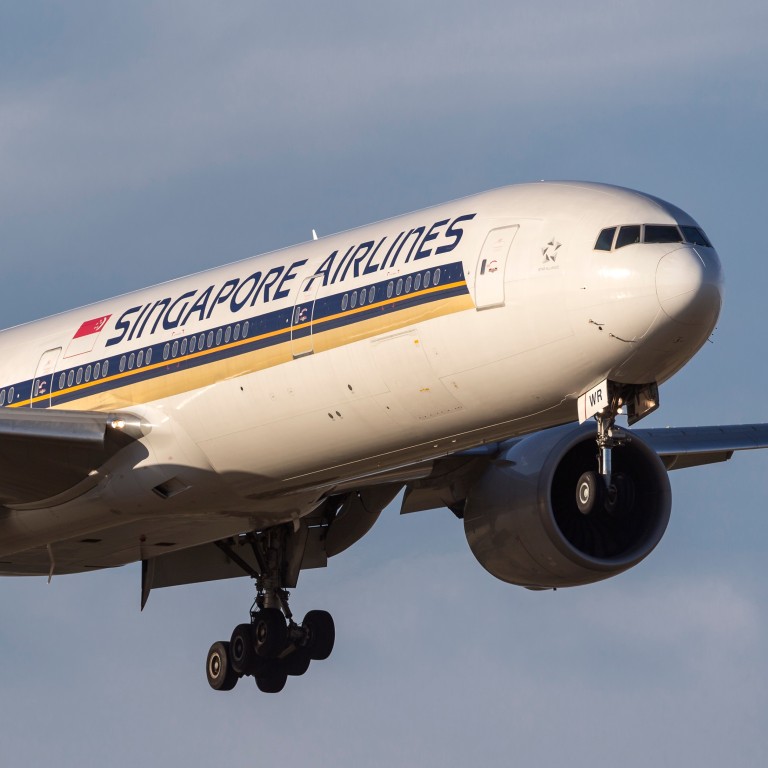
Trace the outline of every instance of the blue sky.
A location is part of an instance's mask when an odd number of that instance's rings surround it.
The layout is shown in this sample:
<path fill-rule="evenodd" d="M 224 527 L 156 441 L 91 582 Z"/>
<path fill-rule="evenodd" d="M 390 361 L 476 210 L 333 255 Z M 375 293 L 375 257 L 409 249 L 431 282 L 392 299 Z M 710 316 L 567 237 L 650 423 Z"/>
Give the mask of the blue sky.
<path fill-rule="evenodd" d="M 0 4 L 0 326 L 5 327 L 190 272 L 308 239 L 312 227 L 325 234 L 502 184 L 539 179 L 577 178 L 621 184 L 667 198 L 696 217 L 720 251 L 726 275 L 726 303 L 712 341 L 662 392 L 662 408 L 647 421 L 651 425 L 767 421 L 764 300 L 768 275 L 763 238 L 768 170 L 764 145 L 768 112 L 768 9 L 751 1 L 511 4 L 490 0 L 363 5 L 346 1 L 303 8 L 285 3 L 101 2 Z M 210 691 L 203 676 L 206 648 L 244 618 L 252 593 L 248 580 L 158 591 L 139 614 L 139 568 L 45 580 L 2 581 L 0 700 L 4 761 L 26 764 L 199 764 L 229 761 L 390 765 L 540 764 L 754 766 L 767 760 L 768 593 L 766 582 L 766 456 L 749 455 L 719 466 L 673 474 L 673 520 L 659 548 L 639 568 L 601 585 L 538 595 L 495 581 L 473 560 L 456 519 L 444 510 L 400 518 L 390 509 L 366 538 L 323 571 L 305 573 L 293 601 L 297 613 L 324 606 L 337 618 L 338 639 L 335 653 L 277 696 L 264 697 L 249 680 L 227 696 Z"/>

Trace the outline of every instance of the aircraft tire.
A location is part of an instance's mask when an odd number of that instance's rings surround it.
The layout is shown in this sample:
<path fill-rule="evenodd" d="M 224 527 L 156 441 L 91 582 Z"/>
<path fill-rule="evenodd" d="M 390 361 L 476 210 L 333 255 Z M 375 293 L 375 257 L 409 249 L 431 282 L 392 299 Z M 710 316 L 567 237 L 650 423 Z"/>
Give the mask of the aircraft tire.
<path fill-rule="evenodd" d="M 237 674 L 241 676 L 253 674 L 259 660 L 256 651 L 253 626 L 250 624 L 239 624 L 233 631 L 230 642 L 230 658 L 231 664 Z"/>
<path fill-rule="evenodd" d="M 335 641 L 335 626 L 331 614 L 326 611 L 318 610 L 312 610 L 305 615 L 302 626 L 309 633 L 306 647 L 312 660 L 323 660 L 329 657 L 333 649 Z"/>
<path fill-rule="evenodd" d="M 284 616 L 280 610 L 275 608 L 265 608 L 257 613 L 253 626 L 253 634 L 256 653 L 263 658 L 276 658 L 285 648 L 287 636 L 287 628 Z"/>
<path fill-rule="evenodd" d="M 285 671 L 277 669 L 268 674 L 257 676 L 255 680 L 257 686 L 263 693 L 279 693 L 284 687 L 287 680 L 287 675 Z"/>
<path fill-rule="evenodd" d="M 306 673 L 310 665 L 311 659 L 310 654 L 307 648 L 296 648 L 293 652 L 281 660 L 281 666 L 288 676 L 301 676 Z"/>
<path fill-rule="evenodd" d="M 576 488 L 576 501 L 579 512 L 586 516 L 602 508 L 605 498 L 605 485 L 603 479 L 598 472 L 592 470 L 583 473 L 579 478 Z"/>
<path fill-rule="evenodd" d="M 231 663 L 229 642 L 223 641 L 217 641 L 210 648 L 207 656 L 206 667 L 207 678 L 210 686 L 215 690 L 225 691 L 232 690 L 235 686 L 238 680 L 238 675 Z"/>

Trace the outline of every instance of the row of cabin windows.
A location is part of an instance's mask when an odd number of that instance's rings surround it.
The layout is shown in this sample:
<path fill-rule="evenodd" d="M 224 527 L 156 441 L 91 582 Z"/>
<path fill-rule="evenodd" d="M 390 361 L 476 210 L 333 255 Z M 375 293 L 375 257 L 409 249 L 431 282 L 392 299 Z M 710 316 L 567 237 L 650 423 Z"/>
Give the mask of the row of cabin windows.
<path fill-rule="evenodd" d="M 221 344 L 223 338 L 225 343 L 247 337 L 249 332 L 249 321 L 215 331 L 205 333 L 165 344 L 163 352 L 163 360 L 179 355 L 183 355 L 214 346 Z M 59 373 L 58 390 L 106 377 L 109 372 L 109 359 Z M 121 356 L 118 367 L 120 373 L 150 365 L 152 361 L 152 347 Z M 0 390 L 0 407 L 5 403 L 5 390 Z M 13 401 L 13 388 L 9 388 L 8 403 Z"/>
<path fill-rule="evenodd" d="M 222 342 L 226 344 L 248 337 L 251 324 L 247 321 L 223 328 L 218 328 L 215 332 L 211 330 L 197 335 L 166 343 L 163 349 L 163 360 L 200 352 L 208 348 L 219 346 Z"/>
<path fill-rule="evenodd" d="M 440 282 L 441 276 L 441 272 L 440 268 L 436 268 L 433 272 L 427 271 L 423 273 L 418 273 L 414 276 L 409 275 L 404 279 L 399 277 L 396 283 L 390 281 L 387 286 L 387 298 L 391 298 L 394 293 L 397 297 L 404 293 L 407 294 L 412 290 L 415 292 L 421 290 L 423 278 L 423 288 L 426 289 L 430 287 L 430 283 L 436 287 Z"/>
<path fill-rule="evenodd" d="M 424 290 L 432 285 L 436 286 L 440 283 L 441 275 L 441 270 L 438 266 L 434 271 L 427 271 L 388 282 L 386 290 L 386 296 L 389 300 L 393 295 L 398 296 L 422 289 L 422 283 Z M 367 303 L 371 304 L 375 298 L 375 287 L 371 286 L 366 292 L 365 288 L 344 295 L 342 299 L 341 308 L 344 312 L 348 308 L 353 309 L 357 306 L 363 306 Z"/>
<path fill-rule="evenodd" d="M 362 288 L 358 291 L 353 291 L 349 294 L 345 294 L 342 298 L 341 307 L 342 311 L 346 311 L 347 308 L 353 309 L 359 304 L 362 308 L 366 303 L 371 304 L 375 299 L 375 287 L 371 285 L 370 289 Z"/>
<path fill-rule="evenodd" d="M 603 229 L 598 236 L 595 246 L 595 250 L 609 251 L 618 249 L 635 243 L 686 243 L 711 248 L 711 243 L 701 229 L 693 226 L 657 225 L 646 224 L 644 225 L 628 225 Z"/>
<path fill-rule="evenodd" d="M 131 353 L 127 356 L 125 355 L 121 356 L 118 367 L 121 373 L 126 370 L 126 366 L 131 371 L 134 367 L 139 368 L 151 364 L 152 356 L 152 348 L 147 348 L 146 351 L 141 350 L 137 353 Z"/>
<path fill-rule="evenodd" d="M 109 360 L 99 361 L 99 362 L 60 373 L 58 383 L 59 390 L 93 380 L 106 377 L 109 369 Z M 33 396 L 36 397 L 45 391 L 40 384 L 48 378 L 37 379 Z M 7 391 L 7 401 L 10 406 L 13 402 L 15 397 L 15 389 L 12 385 Z M 0 394 L 0 407 L 6 404 L 6 389 L 1 389 Z M 147 363 L 151 355 L 151 348 L 147 352 Z"/>
<path fill-rule="evenodd" d="M 92 364 L 67 371 L 61 372 L 59 376 L 58 387 L 59 390 L 86 382 L 106 377 L 109 372 L 109 359 Z M 148 356 L 151 356 L 151 348 L 147 352 Z"/>

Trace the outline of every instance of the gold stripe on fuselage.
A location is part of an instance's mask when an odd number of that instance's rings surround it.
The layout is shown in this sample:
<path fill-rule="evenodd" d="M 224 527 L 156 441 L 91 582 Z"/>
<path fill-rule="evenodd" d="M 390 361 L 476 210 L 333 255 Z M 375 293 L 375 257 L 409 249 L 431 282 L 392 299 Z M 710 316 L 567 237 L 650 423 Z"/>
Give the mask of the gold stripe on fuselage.
<path fill-rule="evenodd" d="M 160 362 L 61 390 L 53 395 L 82 391 L 84 397 L 51 406 L 56 409 L 110 411 L 159 400 L 209 386 L 218 382 L 274 367 L 292 360 L 295 348 L 307 349 L 317 353 L 397 330 L 409 325 L 474 308 L 469 293 L 423 304 L 324 331 L 313 331 L 311 337 L 304 336 L 293 341 L 289 340 L 244 354 L 235 354 L 228 358 L 177 371 L 169 370 L 148 380 L 130 383 L 99 393 L 87 394 L 87 389 L 154 370 L 169 369 L 178 364 L 288 333 L 291 327 L 252 336 L 233 342 Z M 319 326 L 337 319 L 383 307 L 394 302 L 388 299 L 314 321 Z M 421 291 L 403 298 L 411 299 L 423 294 L 448 290 L 466 285 L 465 280 Z M 309 322 L 293 326 L 294 330 L 306 328 Z M 29 405 L 31 400 L 15 403 L 13 407 Z M 34 399 L 39 401 L 48 399 L 44 396 Z"/>

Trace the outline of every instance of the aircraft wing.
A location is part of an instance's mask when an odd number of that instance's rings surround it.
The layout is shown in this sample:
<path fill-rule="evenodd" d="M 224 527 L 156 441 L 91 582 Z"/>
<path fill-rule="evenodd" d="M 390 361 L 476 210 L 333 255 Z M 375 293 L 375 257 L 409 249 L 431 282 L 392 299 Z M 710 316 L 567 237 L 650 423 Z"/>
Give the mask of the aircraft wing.
<path fill-rule="evenodd" d="M 668 470 L 688 468 L 729 460 L 735 451 L 768 448 L 768 424 L 735 425 L 639 429 L 626 430 L 628 434 L 637 436 L 655 450 Z M 445 506 L 458 513 L 469 486 L 489 462 L 496 460 L 514 446 L 525 440 L 525 436 L 494 443 L 488 443 L 433 462 L 423 478 L 408 483 L 400 513 L 420 511 Z"/>
<path fill-rule="evenodd" d="M 527 439 L 523 436 L 496 443 L 491 443 L 427 462 L 354 479 L 335 489 L 339 499 L 353 499 L 372 493 L 381 495 L 373 504 L 349 509 L 348 518 L 332 516 L 328 531 L 321 527 L 312 527 L 302 569 L 325 565 L 328 557 L 345 548 L 329 548 L 326 537 L 339 521 L 344 521 L 346 530 L 351 530 L 350 540 L 354 540 L 372 525 L 384 505 L 392 500 L 400 488 L 405 488 L 400 510 L 401 514 L 448 506 L 457 516 L 463 515 L 463 504 L 471 485 L 490 464 L 497 461 L 512 447 Z M 676 428 L 632 429 L 631 433 L 651 446 L 658 454 L 668 470 L 697 466 L 729 460 L 735 451 L 768 448 L 768 424 Z M 151 588 L 240 576 L 248 571 L 217 544 L 212 543 L 157 557 L 145 562 L 142 575 L 142 605 L 146 600 Z M 247 548 L 237 547 L 249 567 L 256 567 Z"/>
<path fill-rule="evenodd" d="M 636 435 L 651 446 L 661 458 L 668 470 L 686 468 L 729 460 L 736 451 L 768 448 L 768 423 L 725 425 L 686 427 L 671 427 L 623 430 L 630 435 Z M 523 436 L 496 443 L 490 443 L 455 454 L 468 459 L 472 457 L 495 457 L 527 438 Z"/>
<path fill-rule="evenodd" d="M 731 458 L 735 451 L 768 448 L 768 424 L 748 424 L 744 425 L 710 426 L 675 428 L 632 429 L 632 433 L 637 435 L 651 446 L 661 458 L 668 470 L 679 469 L 725 461 Z"/>
<path fill-rule="evenodd" d="M 0 504 L 24 504 L 60 494 L 82 481 L 120 449 L 143 434 L 138 420 L 125 414 L 9 409 L 0 412 Z M 320 567 L 368 531 L 384 507 L 392 501 L 400 489 L 405 488 L 400 513 L 447 507 L 460 517 L 463 513 L 463 503 L 473 482 L 492 464 L 502 459 L 507 450 L 533 436 L 523 436 L 400 468 L 347 479 L 343 484 L 328 489 L 329 497 L 322 508 L 305 520 L 307 541 L 304 556 L 296 568 Z M 735 451 L 768 447 L 768 424 L 701 427 L 636 429 L 630 431 L 654 449 L 669 470 L 729 460 Z M 211 543 L 148 558 L 142 565 L 142 605 L 153 588 L 241 576 L 257 566 L 245 539 L 221 538 L 211 526 Z M 41 550 L 27 553 L 30 563 L 15 563 L 13 572 L 42 572 L 49 554 Z M 178 523 L 202 525 L 201 521 L 184 519 Z"/>
<path fill-rule="evenodd" d="M 27 504 L 57 496 L 78 484 L 123 447 L 141 436 L 142 431 L 137 418 L 124 414 L 60 410 L 54 409 L 0 409 L 0 505 Z"/>

